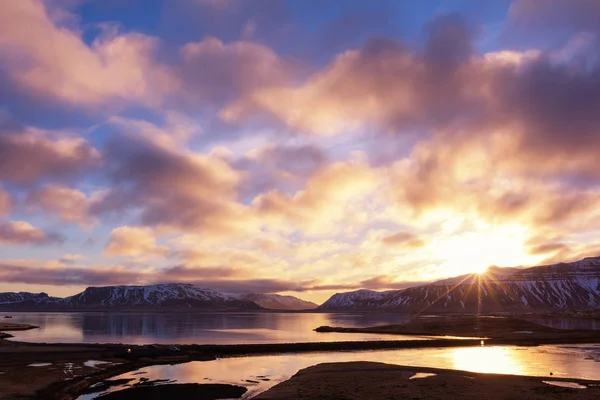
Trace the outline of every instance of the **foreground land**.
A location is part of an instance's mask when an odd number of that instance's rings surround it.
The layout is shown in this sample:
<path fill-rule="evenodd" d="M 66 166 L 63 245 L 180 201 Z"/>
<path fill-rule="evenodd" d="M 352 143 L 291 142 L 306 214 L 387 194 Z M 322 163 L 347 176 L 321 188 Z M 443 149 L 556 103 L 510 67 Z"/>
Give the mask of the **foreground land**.
<path fill-rule="evenodd" d="M 390 365 L 381 363 L 360 362 L 330 363 L 316 365 L 302 370 L 288 380 L 255 397 L 255 400 L 312 399 L 374 399 L 429 399 L 452 400 L 456 399 L 475 400 L 485 399 L 496 400 L 525 399 L 529 400 L 564 399 L 590 400 L 600 398 L 600 381 L 589 381 L 574 379 L 563 380 L 544 378 L 472 373 L 460 371 Z M 554 386 L 544 382 L 565 382 L 580 385 L 580 389 Z M 435 374 L 431 376 L 414 379 L 415 374 Z"/>
<path fill-rule="evenodd" d="M 462 317 L 417 318 L 405 324 L 376 326 L 363 328 L 354 328 L 322 326 L 314 329 L 318 332 L 394 334 L 403 335 L 446 336 L 454 336 L 486 339 L 486 343 L 493 344 L 506 344 L 525 345 L 571 343 L 595 343 L 600 341 L 598 331 L 590 330 L 564 330 L 543 326 L 521 319 L 508 317 L 474 316 Z"/>
<path fill-rule="evenodd" d="M 219 345 L 183 345 L 177 346 L 157 345 L 93 344 L 62 344 L 24 343 L 0 339 L 0 399 L 55 399 L 68 400 L 76 398 L 91 386 L 118 375 L 152 365 L 183 363 L 193 361 L 207 361 L 222 357 L 237 357 L 268 354 L 310 352 L 447 347 L 459 347 L 480 346 L 481 337 L 485 337 L 485 344 L 533 346 L 543 344 L 600 343 L 600 336 L 597 331 L 573 330 L 567 331 L 544 327 L 513 318 L 489 317 L 460 317 L 449 319 L 418 319 L 408 324 L 358 329 L 321 327 L 319 331 L 388 333 L 433 336 L 463 336 L 471 339 L 445 338 L 439 337 L 427 340 L 350 341 L 344 342 Z M 30 326 L 4 323 L 2 329 L 15 330 L 36 328 Z"/>

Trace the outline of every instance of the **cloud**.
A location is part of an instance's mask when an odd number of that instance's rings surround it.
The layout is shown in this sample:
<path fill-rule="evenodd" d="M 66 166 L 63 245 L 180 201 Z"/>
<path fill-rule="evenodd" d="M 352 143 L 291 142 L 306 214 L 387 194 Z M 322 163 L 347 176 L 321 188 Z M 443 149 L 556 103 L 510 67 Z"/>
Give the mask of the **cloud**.
<path fill-rule="evenodd" d="M 354 209 L 360 209 L 365 198 L 369 197 L 382 181 L 371 168 L 363 163 L 350 161 L 334 163 L 319 169 L 311 176 L 304 188 L 293 195 L 288 195 L 276 190 L 270 191 L 257 196 L 252 202 L 251 207 L 261 218 L 265 224 L 271 223 L 283 229 L 301 226 L 307 231 L 320 232 L 330 232 L 341 227 L 335 223 L 344 220 L 347 225 L 355 218 L 362 218 L 360 214 L 353 214 Z"/>
<path fill-rule="evenodd" d="M 73 177 L 100 164 L 100 153 L 84 139 L 50 131 L 46 131 L 32 127 L 26 128 L 14 126 L 2 120 L 0 114 L 0 179 L 17 184 L 29 184 L 47 178 L 55 178 L 60 179 Z"/>
<path fill-rule="evenodd" d="M 254 162 L 262 166 L 270 167 L 277 171 L 283 171 L 288 173 L 293 176 L 302 175 L 309 175 L 316 171 L 318 167 L 324 164 L 328 157 L 324 150 L 314 145 L 268 145 L 265 147 L 256 149 L 248 153 L 245 161 L 250 162 Z"/>
<path fill-rule="evenodd" d="M 68 253 L 59 259 L 60 264 L 61 263 L 70 265 L 76 263 L 76 262 L 85 260 L 87 257 L 83 255 L 79 254 L 72 254 Z"/>
<path fill-rule="evenodd" d="M 595 156 L 592 150 L 597 144 L 599 120 L 595 111 L 600 104 L 598 78 L 600 67 L 595 55 L 600 47 L 600 42 L 594 38 L 569 42 L 564 48 L 546 52 L 534 49 L 521 52 L 510 50 L 481 55 L 475 54 L 471 42 L 476 32 L 458 16 L 439 16 L 426 28 L 427 38 L 424 48 L 412 50 L 401 43 L 382 39 L 370 41 L 361 48 L 343 53 L 300 85 L 284 85 L 258 89 L 228 106 L 222 113 L 232 120 L 241 120 L 251 114 L 266 112 L 298 130 L 312 133 L 333 134 L 371 126 L 388 133 L 406 132 L 417 126 L 423 134 L 438 131 L 465 131 L 463 141 L 488 141 L 504 152 L 502 161 L 539 174 L 547 174 L 562 167 L 562 173 L 595 174 Z M 462 140 L 451 134 L 447 141 Z"/>
<path fill-rule="evenodd" d="M 203 229 L 222 231 L 232 228 L 241 208 L 237 202 L 237 187 L 241 175 L 222 159 L 199 154 L 183 149 L 175 149 L 133 134 L 115 134 L 107 140 L 104 150 L 106 169 L 112 188 L 108 194 L 97 204 L 91 210 L 96 213 L 119 212 L 135 209 L 139 209 L 141 224 L 183 231 L 199 231 Z"/>
<path fill-rule="evenodd" d="M 263 45 L 247 41 L 238 41 L 226 43 L 217 38 L 207 37 L 201 41 L 188 43 L 181 48 L 180 53 L 182 60 L 178 72 L 185 85 L 184 89 L 189 101 L 196 103 L 209 103 L 213 105 L 217 105 L 232 101 L 241 95 L 261 88 L 280 85 L 290 80 L 294 75 L 294 65 L 280 58 L 274 51 Z M 227 115 L 223 117 L 228 120 Z"/>
<path fill-rule="evenodd" d="M 541 166 L 550 164 L 556 168 L 563 161 L 565 171 L 576 169 L 594 174 L 592 147 L 599 144 L 600 117 L 595 111 L 600 105 L 600 63 L 587 63 L 587 57 L 583 61 L 565 65 L 557 64 L 547 57 L 542 57 L 528 64 L 526 68 L 506 70 L 496 76 L 492 83 L 492 89 L 495 95 L 494 102 L 501 115 L 521 127 L 521 133 L 517 130 L 514 139 L 518 144 L 519 151 L 535 158 Z"/>
<path fill-rule="evenodd" d="M 182 247 L 178 248 L 176 243 L 171 243 L 174 248 L 171 252 L 171 256 L 182 259 L 187 266 L 197 267 L 201 269 L 191 269 L 190 272 L 201 271 L 212 268 L 227 269 L 234 273 L 242 275 L 245 270 L 247 275 L 259 275 L 263 272 L 267 272 L 274 269 L 287 267 L 287 263 L 283 260 L 275 260 L 267 254 L 258 251 L 250 246 L 248 248 L 238 247 L 233 243 L 226 245 L 223 241 L 219 241 L 221 246 L 210 246 L 199 244 L 204 243 L 200 235 L 195 241 L 196 245 L 189 247 L 181 243 Z M 192 240 L 189 238 L 178 238 L 182 242 Z"/>
<path fill-rule="evenodd" d="M 542 244 L 534 247 L 530 249 L 530 253 L 533 254 L 546 254 L 555 253 L 562 250 L 570 250 L 569 246 L 563 243 L 545 243 L 547 244 Z"/>
<path fill-rule="evenodd" d="M 200 268 L 188 267 L 183 265 L 171 267 L 163 270 L 138 271 L 118 265 L 114 266 L 80 267 L 54 265 L 38 266 L 41 264 L 28 261 L 9 261 L 0 261 L 0 280 L 9 283 L 18 283 L 62 286 L 66 285 L 79 286 L 137 285 L 174 282 L 182 282 L 191 283 L 201 288 L 208 288 L 228 293 L 273 293 L 290 291 L 297 292 L 344 290 L 352 290 L 361 288 L 378 289 L 401 289 L 419 284 L 421 282 L 395 282 L 390 276 L 377 276 L 352 283 L 327 284 L 317 279 L 299 280 L 292 280 L 276 278 L 242 278 L 237 270 L 224 267 L 206 268 Z"/>
<path fill-rule="evenodd" d="M 112 231 L 107 245 L 104 252 L 105 255 L 130 256 L 141 256 L 145 257 L 156 256 L 165 256 L 167 251 L 166 247 L 157 245 L 154 233 L 151 228 L 137 227 L 132 227 L 124 226 L 116 228 Z"/>
<path fill-rule="evenodd" d="M 183 146 L 194 136 L 201 133 L 202 129 L 196 121 L 184 114 L 171 110 L 165 111 L 164 126 L 160 127 L 142 119 L 136 119 L 114 116 L 109 118 L 108 124 L 120 131 L 132 136 L 136 136 L 152 143 L 159 147 L 175 149 L 179 149 Z"/>
<path fill-rule="evenodd" d="M 547 32 L 548 29 L 562 30 L 562 28 L 569 28 L 568 33 L 573 35 L 573 32 L 594 30 L 598 29 L 597 21 L 600 16 L 600 6 L 597 2 L 588 0 L 554 0 L 550 1 L 528 0 L 515 0 L 510 7 L 508 15 L 510 19 L 507 28 L 506 35 L 511 28 L 514 31 L 512 36 L 516 38 L 519 35 L 531 35 L 532 31 L 537 30 L 541 32 Z"/>
<path fill-rule="evenodd" d="M 355 288 L 362 288 L 374 290 L 388 289 L 393 290 L 399 290 L 430 283 L 429 281 L 411 282 L 407 282 L 397 281 L 397 278 L 392 276 L 386 275 L 381 275 L 361 281 Z"/>
<path fill-rule="evenodd" d="M 466 23 L 458 16 L 441 16 L 431 23 L 427 30 L 427 40 L 423 53 L 413 52 L 404 44 L 388 39 L 373 39 L 360 49 L 348 51 L 336 56 L 334 60 L 299 86 L 285 86 L 257 89 L 248 96 L 229 105 L 221 114 L 229 121 L 241 120 L 253 112 L 264 111 L 278 118 L 286 124 L 303 132 L 330 135 L 371 125 L 396 128 L 424 123 L 447 123 L 462 116 L 465 105 L 478 105 L 478 93 L 465 85 L 469 81 L 468 66 L 472 52 L 470 39 L 472 34 Z"/>
<path fill-rule="evenodd" d="M 209 288 L 231 293 L 262 292 L 269 293 L 297 288 L 304 290 L 301 283 L 275 279 L 223 280 L 219 279 L 210 279 L 213 274 L 224 271 L 212 270 L 209 274 L 203 273 L 201 269 L 192 274 L 187 270 L 174 268 L 167 270 L 166 274 L 145 272 L 132 270 L 123 266 L 93 267 L 67 267 L 51 266 L 39 267 L 33 266 L 31 262 L 0 261 L 0 281 L 8 283 L 18 283 L 61 286 L 65 285 L 84 286 L 135 285 L 172 282 L 172 278 L 180 279 L 182 274 L 191 279 L 203 278 L 196 281 L 190 280 L 186 281 L 202 288 Z"/>
<path fill-rule="evenodd" d="M 382 242 L 387 245 L 411 248 L 418 248 L 424 246 L 425 242 L 420 238 L 413 234 L 408 232 L 399 232 L 392 235 L 382 238 Z"/>
<path fill-rule="evenodd" d="M 28 204 L 40 207 L 47 212 L 57 214 L 62 221 L 73 222 L 85 226 L 91 226 L 99 221 L 92 215 L 90 209 L 92 205 L 99 201 L 101 196 L 98 195 L 90 197 L 87 196 L 81 191 L 64 186 L 50 184 L 43 187 L 44 188 L 34 190 L 28 194 L 27 199 Z"/>
<path fill-rule="evenodd" d="M 567 180 L 563 180 L 564 164 L 559 163 L 536 164 L 536 154 L 526 155 L 512 146 L 514 142 L 506 141 L 508 134 L 520 131 L 488 130 L 486 136 L 478 134 L 475 129 L 464 135 L 440 134 L 431 140 L 419 143 L 407 159 L 396 162 L 392 169 L 393 180 L 402 184 L 394 188 L 399 206 L 410 210 L 413 219 L 420 217 L 426 218 L 436 212 L 446 211 L 454 215 L 466 215 L 484 219 L 493 223 L 518 223 L 533 227 L 544 226 L 566 229 L 583 229 L 584 225 L 596 220 L 599 212 L 598 189 L 577 187 Z"/>
<path fill-rule="evenodd" d="M 58 232 L 47 232 L 35 227 L 28 223 L 23 221 L 9 221 L 0 223 L 0 244 L 33 245 L 41 245 L 60 244 L 66 239 Z"/>
<path fill-rule="evenodd" d="M 244 176 L 240 185 L 240 191 L 243 195 L 252 198 L 261 193 L 276 189 L 285 192 L 296 191 L 304 185 L 308 179 L 328 162 L 329 157 L 325 151 L 316 145 L 269 145 L 248 151 L 244 157 L 232 163 L 237 169 L 245 172 Z"/>
<path fill-rule="evenodd" d="M 248 273 L 248 271 L 244 271 L 240 268 L 224 267 L 194 267 L 186 265 L 179 265 L 177 266 L 169 267 L 160 271 L 160 279 L 172 281 L 186 281 L 210 278 L 228 279 L 233 278 L 239 279 Z"/>
<path fill-rule="evenodd" d="M 12 195 L 7 191 L 0 186 L 0 217 L 1 217 L 10 213 L 12 209 L 13 205 L 13 202 Z"/>
<path fill-rule="evenodd" d="M 3 62 L 5 71 L 10 78 L 26 89 L 72 105 L 94 108 L 108 104 L 113 107 L 117 104 L 132 101 L 149 106 L 157 106 L 165 94 L 177 88 L 179 84 L 172 77 L 166 67 L 157 64 L 153 58 L 157 43 L 156 39 L 139 33 L 118 34 L 113 26 L 105 25 L 102 33 L 89 46 L 82 38 L 81 32 L 66 27 L 51 19 L 42 0 L 25 0 L 4 3 L 0 15 L 0 58 Z"/>
<path fill-rule="evenodd" d="M 131 285 L 140 284 L 143 275 L 137 271 L 125 268 L 121 266 L 98 268 L 76 267 L 40 267 L 32 266 L 28 263 L 5 261 L 0 261 L 0 281 L 10 283 L 18 283 L 61 286 L 66 285 L 84 286 L 93 285 L 99 286 L 106 285 L 120 285 L 127 284 Z"/>

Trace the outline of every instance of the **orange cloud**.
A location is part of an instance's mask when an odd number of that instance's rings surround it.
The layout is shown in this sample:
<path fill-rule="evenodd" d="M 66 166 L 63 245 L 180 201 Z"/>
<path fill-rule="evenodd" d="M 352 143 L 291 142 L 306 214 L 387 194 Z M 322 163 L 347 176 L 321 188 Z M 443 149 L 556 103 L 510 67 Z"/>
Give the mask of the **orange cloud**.
<path fill-rule="evenodd" d="M 83 192 L 63 186 L 55 185 L 45 185 L 42 189 L 31 192 L 28 196 L 27 200 L 29 204 L 38 206 L 48 212 L 57 214 L 64 221 L 77 223 L 83 226 L 89 226 L 97 223 L 97 218 L 91 215 L 90 207 L 100 199 L 86 196 Z"/>
<path fill-rule="evenodd" d="M 320 231 L 331 231 L 340 228 L 336 223 L 343 220 L 348 224 L 354 219 L 362 219 L 361 215 L 352 212 L 361 209 L 364 199 L 369 196 L 382 180 L 365 164 L 358 162 L 341 162 L 326 166 L 316 171 L 308 181 L 305 188 L 293 195 L 288 195 L 275 190 L 256 196 L 251 205 L 253 210 L 267 222 L 275 223 L 279 228 L 284 229 L 302 226 L 307 230 Z"/>
<path fill-rule="evenodd" d="M 545 243 L 547 244 L 542 244 L 534 247 L 530 249 L 530 253 L 533 254 L 549 254 L 564 250 L 570 250 L 569 246 L 563 243 Z"/>
<path fill-rule="evenodd" d="M 414 234 L 407 232 L 399 232 L 392 235 L 384 237 L 382 240 L 383 243 L 387 245 L 397 246 L 411 248 L 418 248 L 424 246 L 425 242 Z"/>
<path fill-rule="evenodd" d="M 390 114 L 403 115 L 414 112 L 418 107 L 412 86 L 420 67 L 412 57 L 401 49 L 392 44 L 373 43 L 363 51 L 350 51 L 338 56 L 330 65 L 310 78 L 304 85 L 297 87 L 289 86 L 266 88 L 259 88 L 247 97 L 231 104 L 220 113 L 226 121 L 241 120 L 258 107 L 279 118 L 288 125 L 302 131 L 328 135 L 339 133 L 345 129 L 357 129 L 368 121 L 380 121 L 387 118 Z M 392 75 L 402 79 L 393 79 L 394 85 L 387 84 Z"/>
<path fill-rule="evenodd" d="M 159 104 L 163 95 L 176 89 L 179 85 L 166 68 L 153 62 L 153 54 L 157 44 L 156 39 L 139 33 L 118 34 L 112 29 L 108 29 L 89 46 L 82 39 L 80 33 L 58 25 L 50 17 L 42 0 L 23 0 L 3 3 L 0 15 L 0 57 L 5 63 L 10 77 L 25 87 L 71 104 L 95 107 L 111 102 L 133 101 L 152 106 Z"/>
<path fill-rule="evenodd" d="M 470 28 L 462 19 L 450 16 L 440 16 L 428 26 L 426 45 L 422 52 L 412 52 L 404 44 L 388 39 L 371 40 L 361 49 L 348 51 L 336 56 L 332 62 L 300 85 L 287 84 L 276 87 L 262 87 L 233 103 L 221 111 L 221 116 L 228 121 L 241 120 L 257 110 L 273 115 L 289 126 L 308 133 L 330 135 L 374 125 L 390 129 L 413 124 L 444 123 L 452 121 L 468 106 L 476 105 L 480 100 L 481 93 L 469 67 L 472 55 Z"/>
<path fill-rule="evenodd" d="M 4 127 L 0 118 L 0 179 L 14 183 L 21 184 L 34 182 L 44 177 L 62 178 L 76 175 L 100 164 L 100 153 L 84 139 L 34 128 L 20 128 Z"/>
<path fill-rule="evenodd" d="M 105 255 L 130 256 L 130 257 L 145 256 L 165 256 L 167 251 L 166 247 L 157 245 L 154 233 L 151 228 L 137 227 L 132 227 L 125 226 L 114 229 L 111 233 L 109 240 L 104 252 Z"/>

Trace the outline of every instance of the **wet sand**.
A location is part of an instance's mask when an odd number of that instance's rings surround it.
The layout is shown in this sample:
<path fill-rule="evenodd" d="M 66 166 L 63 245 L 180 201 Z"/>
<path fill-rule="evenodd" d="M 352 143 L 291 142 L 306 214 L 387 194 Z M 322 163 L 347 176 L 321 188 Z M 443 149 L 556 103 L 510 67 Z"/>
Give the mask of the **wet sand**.
<path fill-rule="evenodd" d="M 453 400 L 457 399 L 474 400 L 486 399 L 495 400 L 525 399 L 530 400 L 562 399 L 567 400 L 590 400 L 600 398 L 600 381 L 589 381 L 573 379 L 554 379 L 535 377 L 470 373 L 461 371 L 399 366 L 380 363 L 360 362 L 332 363 L 321 364 L 301 370 L 291 378 L 256 396 L 253 400 L 314 399 L 348 399 L 426 399 Z M 585 387 L 585 389 L 577 389 L 554 386 L 543 382 L 563 382 L 568 381 Z M 415 374 L 435 374 L 431 376 Z"/>

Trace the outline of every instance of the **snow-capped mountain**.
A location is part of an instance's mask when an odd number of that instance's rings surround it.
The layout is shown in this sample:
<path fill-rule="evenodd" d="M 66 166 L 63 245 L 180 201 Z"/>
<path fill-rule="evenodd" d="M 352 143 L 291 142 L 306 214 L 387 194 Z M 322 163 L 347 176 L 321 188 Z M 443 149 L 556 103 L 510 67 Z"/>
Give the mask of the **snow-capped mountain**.
<path fill-rule="evenodd" d="M 250 301 L 255 303 L 266 309 L 281 310 L 306 310 L 318 308 L 318 305 L 312 302 L 303 300 L 293 296 L 288 296 L 273 294 L 244 294 L 237 297 L 241 300 Z"/>
<path fill-rule="evenodd" d="M 73 310 L 108 309 L 126 310 L 133 309 L 143 310 L 164 309 L 229 310 L 261 310 L 260 306 L 252 302 L 238 299 L 210 289 L 200 289 L 191 284 L 176 284 L 161 284 L 145 286 L 124 286 L 90 287 L 78 294 L 61 299 L 51 298 L 46 295 L 47 299 L 34 303 L 30 299 L 20 300 L 16 297 L 12 297 L 18 301 L 2 304 L 2 308 L 15 310 L 24 309 Z"/>
<path fill-rule="evenodd" d="M 50 299 L 56 299 L 48 296 L 48 294 L 44 293 L 16 292 L 5 292 L 0 294 L 0 304 L 4 304 L 20 302 L 28 301 L 35 302 L 39 303 L 47 301 Z"/>
<path fill-rule="evenodd" d="M 320 306 L 318 310 L 389 310 L 411 312 L 450 312 L 485 313 L 502 311 L 517 312 L 600 308 L 600 256 L 573 262 L 519 269 L 513 268 L 505 269 L 496 267 L 481 275 L 471 274 L 406 289 L 381 292 L 365 290 L 336 294 Z"/>
<path fill-rule="evenodd" d="M 66 307 L 79 308 L 178 308 L 223 309 L 261 309 L 256 304 L 238 299 L 210 289 L 200 289 L 191 284 L 160 284 L 145 286 L 126 286 L 90 287 L 76 295 L 64 298 L 62 302 Z"/>

